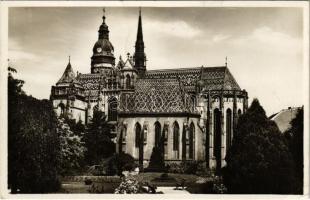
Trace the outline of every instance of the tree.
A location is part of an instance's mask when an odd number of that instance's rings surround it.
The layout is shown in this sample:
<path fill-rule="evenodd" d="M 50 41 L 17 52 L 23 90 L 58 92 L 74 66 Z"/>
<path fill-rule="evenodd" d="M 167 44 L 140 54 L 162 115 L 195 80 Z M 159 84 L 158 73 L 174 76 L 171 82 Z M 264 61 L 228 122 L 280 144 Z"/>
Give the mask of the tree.
<path fill-rule="evenodd" d="M 62 175 L 66 175 L 71 173 L 75 170 L 79 169 L 80 167 L 81 162 L 84 158 L 84 153 L 85 149 L 84 144 L 81 140 L 81 136 L 80 136 L 71 130 L 70 126 L 65 122 L 65 119 L 59 117 L 58 121 L 58 125 L 57 130 L 60 138 L 61 158 L 61 173 Z M 74 124 L 71 125 L 74 126 Z"/>
<path fill-rule="evenodd" d="M 228 193 L 253 194 L 283 194 L 292 193 L 294 190 L 295 177 L 292 157 L 284 139 L 275 123 L 267 118 L 264 110 L 257 99 L 254 99 L 249 109 L 239 118 L 236 130 L 231 147 L 226 157 L 227 166 L 224 168 L 223 173 L 224 182 L 228 189 Z"/>
<path fill-rule="evenodd" d="M 112 135 L 111 134 L 112 126 L 106 121 L 106 117 L 103 112 L 95 110 L 93 114 L 93 117 L 91 121 L 88 125 L 86 129 L 86 131 L 84 135 L 84 139 L 86 148 L 85 156 L 86 162 L 90 165 L 99 164 L 102 159 L 107 158 L 111 156 L 115 153 L 115 144 L 111 140 Z"/>
<path fill-rule="evenodd" d="M 38 193 L 53 192 L 58 190 L 60 186 L 58 178 L 60 147 L 59 140 L 56 129 L 57 120 L 50 102 L 46 100 L 38 100 L 30 96 L 27 96 L 22 89 L 24 81 L 16 79 L 10 74 L 17 71 L 10 68 L 9 71 L 10 71 L 8 79 L 8 183 L 12 193 L 20 192 L 23 193 Z"/>
<path fill-rule="evenodd" d="M 304 156 L 303 149 L 303 120 L 304 118 L 303 113 L 303 108 L 299 109 L 297 113 L 295 118 L 291 121 L 291 127 L 284 133 L 288 143 L 290 152 L 292 153 L 295 165 L 295 169 L 297 177 L 297 188 L 296 193 L 302 194 L 303 192 L 303 166 L 304 168 L 303 161 Z"/>
<path fill-rule="evenodd" d="M 163 154 L 160 147 L 153 147 L 152 153 L 150 159 L 149 165 L 147 169 L 145 170 L 149 171 L 160 172 L 165 171 L 164 155 Z"/>

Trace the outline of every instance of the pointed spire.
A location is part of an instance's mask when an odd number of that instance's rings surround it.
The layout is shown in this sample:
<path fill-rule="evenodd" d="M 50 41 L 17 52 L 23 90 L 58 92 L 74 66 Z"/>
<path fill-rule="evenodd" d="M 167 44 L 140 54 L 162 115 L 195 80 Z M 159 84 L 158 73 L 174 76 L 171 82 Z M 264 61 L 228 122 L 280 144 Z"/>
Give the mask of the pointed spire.
<path fill-rule="evenodd" d="M 143 38 L 142 23 L 142 19 L 141 8 L 139 8 L 139 15 L 138 24 L 137 37 L 135 47 L 134 60 L 135 64 L 135 68 L 138 70 L 139 74 L 144 74 L 144 73 L 146 70 L 146 57 L 144 51 L 144 43 Z"/>
<path fill-rule="evenodd" d="M 140 6 L 139 11 L 139 18 L 138 25 L 137 38 L 137 42 L 140 41 L 144 42 L 143 41 L 143 38 L 142 25 L 141 9 L 141 8 Z"/>
<path fill-rule="evenodd" d="M 70 61 L 70 57 L 69 55 L 69 60 L 66 68 L 62 76 L 57 83 L 57 84 L 64 83 L 71 83 L 75 78 L 75 74 L 71 65 Z"/>

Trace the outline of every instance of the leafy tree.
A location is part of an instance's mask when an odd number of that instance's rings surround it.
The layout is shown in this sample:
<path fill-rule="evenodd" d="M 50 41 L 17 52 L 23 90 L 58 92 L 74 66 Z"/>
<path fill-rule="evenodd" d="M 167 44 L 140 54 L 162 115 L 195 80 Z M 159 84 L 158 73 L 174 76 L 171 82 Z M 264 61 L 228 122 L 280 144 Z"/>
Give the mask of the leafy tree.
<path fill-rule="evenodd" d="M 77 123 L 75 119 L 71 119 L 66 116 L 63 118 L 65 123 L 69 125 L 71 131 L 73 131 L 75 135 L 80 136 L 82 136 L 83 135 L 85 131 L 85 127 L 82 121 L 80 119 Z"/>
<path fill-rule="evenodd" d="M 288 129 L 284 134 L 287 139 L 290 151 L 292 153 L 295 164 L 295 169 L 297 177 L 298 182 L 297 183 L 297 188 L 296 193 L 302 194 L 303 192 L 303 159 L 304 155 L 303 150 L 303 120 L 304 118 L 303 113 L 303 108 L 299 109 L 297 113 L 295 118 L 291 121 L 291 128 Z"/>
<path fill-rule="evenodd" d="M 61 174 L 66 175 L 71 173 L 75 170 L 79 169 L 80 167 L 81 162 L 84 158 L 84 153 L 85 149 L 84 144 L 81 140 L 81 137 L 71 130 L 69 125 L 65 122 L 65 119 L 59 117 L 58 122 L 58 126 L 57 128 L 60 139 L 61 155 Z"/>
<path fill-rule="evenodd" d="M 10 68 L 9 71 L 10 71 L 8 79 L 8 183 L 12 193 L 20 192 L 23 193 L 40 193 L 57 191 L 60 187 L 60 183 L 58 179 L 59 161 L 60 149 L 59 140 L 56 129 L 57 120 L 50 102 L 46 100 L 38 100 L 25 94 L 22 89 L 24 81 L 16 79 L 11 74 L 17 70 Z"/>
<path fill-rule="evenodd" d="M 111 141 L 111 134 L 112 126 L 106 121 L 106 117 L 103 112 L 95 110 L 93 114 L 93 117 L 91 121 L 88 125 L 86 129 L 86 131 L 84 135 L 84 139 L 86 148 L 85 156 L 86 162 L 90 165 L 99 164 L 102 159 L 107 158 L 111 156 L 115 153 L 115 146 L 114 142 Z"/>
<path fill-rule="evenodd" d="M 254 99 L 250 107 L 244 115 L 240 116 L 234 136 L 232 145 L 226 157 L 227 166 L 223 171 L 224 182 L 228 189 L 228 193 L 254 194 L 252 193 L 265 194 L 269 194 L 273 193 L 278 194 L 293 193 L 295 181 L 294 166 L 292 158 L 283 136 L 275 123 L 267 118 L 264 110 L 257 99 Z"/>

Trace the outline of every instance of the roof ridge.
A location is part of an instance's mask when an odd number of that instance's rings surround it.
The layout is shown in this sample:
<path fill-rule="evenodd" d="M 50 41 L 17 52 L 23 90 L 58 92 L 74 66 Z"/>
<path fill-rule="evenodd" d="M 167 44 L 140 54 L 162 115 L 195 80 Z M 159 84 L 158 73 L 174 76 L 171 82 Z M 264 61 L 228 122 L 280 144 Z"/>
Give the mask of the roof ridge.
<path fill-rule="evenodd" d="M 201 66 L 197 67 L 193 67 L 181 68 L 169 68 L 159 69 L 147 70 L 147 72 L 161 72 L 174 71 L 178 71 L 193 70 L 201 70 Z M 228 68 L 225 66 L 204 66 L 203 69 L 214 68 Z"/>

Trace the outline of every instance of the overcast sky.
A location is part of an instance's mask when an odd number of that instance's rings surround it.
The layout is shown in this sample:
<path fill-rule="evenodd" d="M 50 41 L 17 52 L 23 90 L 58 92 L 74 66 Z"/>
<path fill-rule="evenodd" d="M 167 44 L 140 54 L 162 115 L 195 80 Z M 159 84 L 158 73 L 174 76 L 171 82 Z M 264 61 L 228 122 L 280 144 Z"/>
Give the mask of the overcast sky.
<path fill-rule="evenodd" d="M 208 66 L 223 66 L 227 55 L 229 69 L 241 87 L 247 90 L 251 101 L 254 97 L 258 98 L 269 115 L 289 106 L 302 106 L 302 93 L 303 49 L 302 45 L 303 33 L 302 8 L 142 8 L 143 32 L 147 58 L 147 69 L 151 69 Z M 49 98 L 51 86 L 55 84 L 61 76 L 68 62 L 68 56 L 71 55 L 71 62 L 74 70 L 84 73 L 90 73 L 90 58 L 92 54 L 92 48 L 98 37 L 98 29 L 102 21 L 102 8 L 9 8 L 9 56 L 11 65 L 18 70 L 18 76 L 25 81 L 24 90 L 29 94 L 39 99 Z M 138 8 L 106 8 L 106 21 L 110 31 L 110 40 L 114 46 L 116 59 L 120 56 L 126 57 L 127 52 L 133 53 L 137 29 L 138 17 Z"/>

